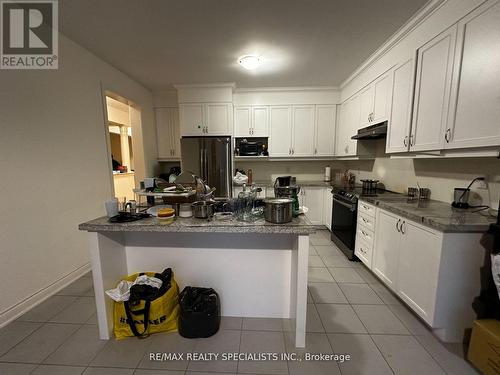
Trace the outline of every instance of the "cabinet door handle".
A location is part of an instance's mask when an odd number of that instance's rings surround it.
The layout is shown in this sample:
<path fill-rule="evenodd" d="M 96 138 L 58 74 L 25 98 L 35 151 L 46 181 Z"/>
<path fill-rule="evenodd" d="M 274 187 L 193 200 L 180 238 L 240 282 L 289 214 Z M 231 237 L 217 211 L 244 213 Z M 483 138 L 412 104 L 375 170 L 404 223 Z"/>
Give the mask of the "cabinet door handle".
<path fill-rule="evenodd" d="M 294 155 L 294 149 L 292 147 L 292 155 Z"/>
<path fill-rule="evenodd" d="M 398 219 L 397 223 L 396 224 L 396 228 L 398 232 L 401 232 L 401 230 L 399 226 L 400 222 L 401 224 L 401 219 Z"/>
<path fill-rule="evenodd" d="M 452 129 L 448 128 L 445 133 L 445 139 L 446 143 L 449 143 L 451 139 L 451 130 Z"/>
<path fill-rule="evenodd" d="M 407 142 L 408 138 L 408 136 L 405 136 L 403 143 L 406 149 L 407 145 L 408 146 Z"/>
<path fill-rule="evenodd" d="M 415 135 L 411 134 L 409 140 L 410 147 L 413 147 L 414 145 L 414 136 Z"/>
<path fill-rule="evenodd" d="M 291 148 L 289 148 L 289 155 L 291 155 Z"/>
<path fill-rule="evenodd" d="M 401 227 L 401 232 L 402 234 L 406 234 L 406 229 L 405 231 L 406 226 L 405 225 L 405 221 L 402 221 L 401 225 L 400 229 Z"/>
<path fill-rule="evenodd" d="M 314 153 L 317 154 L 317 149 L 315 147 Z"/>

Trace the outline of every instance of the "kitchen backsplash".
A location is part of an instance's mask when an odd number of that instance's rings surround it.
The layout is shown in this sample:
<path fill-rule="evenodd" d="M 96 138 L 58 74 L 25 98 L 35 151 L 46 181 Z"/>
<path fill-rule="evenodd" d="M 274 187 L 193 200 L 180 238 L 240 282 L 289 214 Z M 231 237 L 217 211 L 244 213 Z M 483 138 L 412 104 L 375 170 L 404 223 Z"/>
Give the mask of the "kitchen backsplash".
<path fill-rule="evenodd" d="M 253 177 L 254 181 L 273 181 L 277 176 L 291 175 L 296 177 L 298 181 L 323 181 L 324 177 L 325 169 L 327 166 L 331 167 L 331 175 L 334 179 L 336 170 L 340 171 L 342 167 L 340 163 L 328 161 L 243 161 L 239 160 L 235 162 L 235 168 L 245 170 L 252 169 Z"/>
<path fill-rule="evenodd" d="M 325 167 L 330 165 L 332 180 L 338 172 L 348 169 L 356 175 L 356 180 L 367 178 L 377 179 L 384 183 L 386 189 L 405 194 L 408 186 L 417 186 L 417 182 L 422 187 L 427 187 L 431 189 L 431 199 L 447 202 L 453 202 L 453 188 L 458 187 L 466 187 L 474 177 L 487 176 L 489 189 L 479 189 L 477 184 L 472 186 L 471 199 L 472 204 L 486 204 L 497 210 L 500 197 L 500 160 L 495 158 L 464 158 L 442 159 L 418 159 L 404 158 L 398 159 L 385 157 L 381 157 L 374 160 L 329 161 L 235 161 L 235 168 L 247 170 L 251 167 L 255 181 L 272 180 L 277 176 L 288 175 L 296 176 L 298 180 L 323 180 Z"/>
<path fill-rule="evenodd" d="M 402 193 L 406 192 L 408 186 L 417 186 L 417 182 L 421 187 L 431 188 L 431 199 L 447 202 L 453 202 L 453 188 L 458 187 L 466 187 L 474 177 L 487 176 L 489 189 L 479 189 L 476 183 L 471 188 L 471 201 L 476 204 L 486 204 L 497 210 L 500 196 L 500 160 L 495 158 L 464 158 L 442 159 L 402 159 L 378 158 L 370 161 L 344 161 L 344 166 L 356 174 L 357 180 L 364 178 L 379 179 L 390 190 Z"/>

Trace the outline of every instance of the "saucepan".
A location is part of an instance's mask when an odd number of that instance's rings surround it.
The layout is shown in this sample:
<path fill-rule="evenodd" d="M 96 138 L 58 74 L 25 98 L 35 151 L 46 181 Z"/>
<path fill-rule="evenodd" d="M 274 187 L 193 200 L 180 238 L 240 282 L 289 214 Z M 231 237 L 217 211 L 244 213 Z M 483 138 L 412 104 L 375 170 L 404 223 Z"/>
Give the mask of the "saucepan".
<path fill-rule="evenodd" d="M 208 201 L 197 201 L 192 204 L 195 219 L 196 218 L 207 219 L 213 217 L 214 213 L 214 202 Z"/>

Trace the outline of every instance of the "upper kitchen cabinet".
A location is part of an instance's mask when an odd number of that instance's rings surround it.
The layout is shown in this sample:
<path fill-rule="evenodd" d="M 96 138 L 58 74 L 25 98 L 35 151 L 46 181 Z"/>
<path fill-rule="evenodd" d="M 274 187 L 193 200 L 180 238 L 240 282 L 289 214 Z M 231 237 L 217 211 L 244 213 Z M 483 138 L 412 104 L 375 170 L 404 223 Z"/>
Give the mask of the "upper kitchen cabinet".
<path fill-rule="evenodd" d="M 500 1 L 489 1 L 471 13 L 458 23 L 457 49 L 455 55 L 452 95 L 449 120 L 450 125 L 445 132 L 445 148 L 455 148 L 496 146 L 500 145 Z"/>
<path fill-rule="evenodd" d="M 179 113 L 178 108 L 168 107 L 170 108 L 155 108 L 155 116 L 157 135 L 158 159 L 163 160 L 179 160 L 181 154 L 180 151 L 180 136 Z"/>
<path fill-rule="evenodd" d="M 357 152 L 357 141 L 351 139 L 352 136 L 355 135 L 360 127 L 360 95 L 355 95 L 343 103 L 340 108 L 340 118 L 337 126 L 335 156 L 355 156 Z"/>
<path fill-rule="evenodd" d="M 359 95 L 360 105 L 360 127 L 363 127 L 386 121 L 388 120 L 390 111 L 392 88 L 392 72 L 388 72 L 378 78 L 362 90 Z"/>
<path fill-rule="evenodd" d="M 410 151 L 429 151 L 442 149 L 444 145 L 444 136 L 447 124 L 451 85 L 453 63 L 457 26 L 455 25 L 440 34 L 417 50 L 417 65 L 414 102 L 412 125 L 412 133 L 410 137 Z"/>
<path fill-rule="evenodd" d="M 315 137 L 315 117 L 316 105 L 297 105 L 295 106 L 272 106 L 269 108 L 270 114 L 270 126 L 269 155 L 272 157 L 314 157 L 316 148 Z M 335 123 L 331 123 L 332 128 Z"/>
<path fill-rule="evenodd" d="M 414 85 L 415 61 L 413 58 L 393 68 L 393 81 L 392 102 L 390 119 L 388 126 L 386 144 L 386 153 L 406 152 L 409 148 L 409 141 L 411 122 L 411 115 Z"/>
<path fill-rule="evenodd" d="M 308 105 L 306 106 L 292 106 L 292 137 L 291 156 L 298 157 L 314 156 L 314 133 L 315 105 Z"/>
<path fill-rule="evenodd" d="M 269 110 L 267 106 L 240 106 L 234 108 L 234 137 L 269 137 Z"/>
<path fill-rule="evenodd" d="M 208 136 L 212 135 L 217 136 L 231 135 L 232 125 L 232 104 L 226 103 L 188 103 L 184 104 L 179 104 L 181 136 Z"/>
<path fill-rule="evenodd" d="M 314 156 L 334 156 L 335 146 L 336 111 L 336 105 L 316 105 L 315 126 L 315 139 Z"/>
<path fill-rule="evenodd" d="M 292 124 L 291 117 L 291 107 L 287 106 L 272 106 L 270 109 L 270 129 L 269 152 L 270 156 L 275 157 L 287 157 L 291 156 L 291 151 L 292 135 L 291 128 Z"/>
<path fill-rule="evenodd" d="M 211 84 L 207 85 L 176 85 L 179 103 L 180 129 L 181 136 L 225 136 L 232 135 L 233 125 L 233 96 L 234 84 Z"/>

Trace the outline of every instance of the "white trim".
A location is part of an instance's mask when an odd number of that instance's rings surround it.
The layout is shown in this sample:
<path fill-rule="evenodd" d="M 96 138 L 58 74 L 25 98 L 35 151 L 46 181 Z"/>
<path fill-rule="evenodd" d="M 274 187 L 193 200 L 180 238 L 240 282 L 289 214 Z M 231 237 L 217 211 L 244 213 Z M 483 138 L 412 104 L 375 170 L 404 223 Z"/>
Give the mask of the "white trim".
<path fill-rule="evenodd" d="M 266 87 L 244 88 L 236 88 L 234 93 L 255 92 L 278 92 L 301 91 L 340 91 L 340 87 L 336 86 L 293 86 L 291 87 Z"/>
<path fill-rule="evenodd" d="M 223 82 L 221 83 L 216 83 L 196 84 L 173 84 L 173 85 L 176 89 L 195 88 L 230 88 L 235 89 L 236 85 L 234 82 Z"/>
<path fill-rule="evenodd" d="M 390 51 L 394 47 L 404 38 L 444 4 L 446 3 L 446 0 L 431 0 L 425 5 L 402 26 L 358 67 L 340 84 L 341 90 L 360 74 L 371 66 L 384 55 Z"/>
<path fill-rule="evenodd" d="M 25 313 L 30 310 L 69 285 L 91 270 L 90 263 L 87 263 L 78 268 L 47 286 L 41 289 L 13 306 L 10 307 L 0 313 L 0 328 L 5 326 Z"/>

